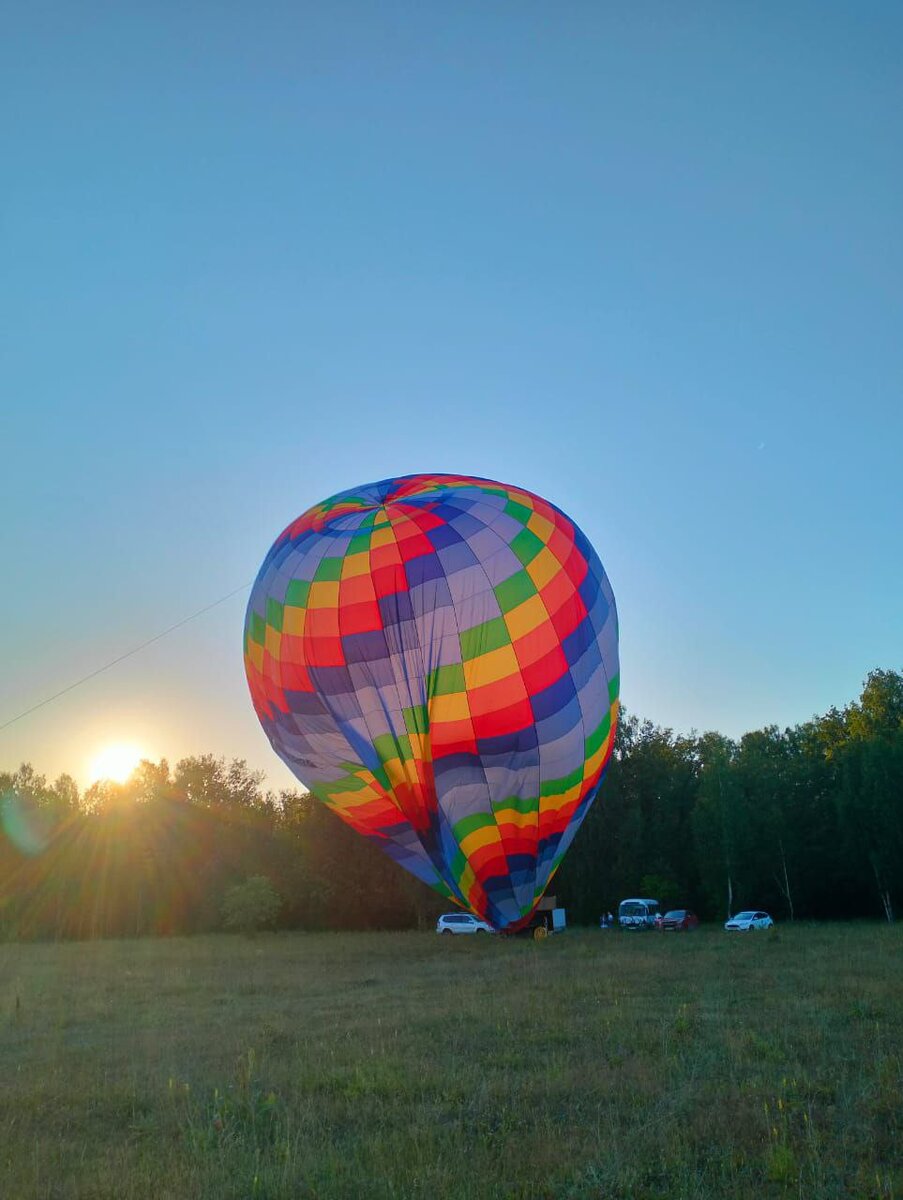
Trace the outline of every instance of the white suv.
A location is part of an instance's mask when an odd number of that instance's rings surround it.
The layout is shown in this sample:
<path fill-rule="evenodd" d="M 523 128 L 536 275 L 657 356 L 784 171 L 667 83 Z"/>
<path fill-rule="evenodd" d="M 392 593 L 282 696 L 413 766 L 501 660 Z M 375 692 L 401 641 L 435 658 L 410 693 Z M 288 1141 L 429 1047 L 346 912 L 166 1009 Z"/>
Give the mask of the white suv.
<path fill-rule="evenodd" d="M 444 935 L 459 934 L 492 933 L 492 929 L 489 925 L 470 914 L 464 913 L 453 913 L 440 916 L 437 922 L 436 932 Z"/>

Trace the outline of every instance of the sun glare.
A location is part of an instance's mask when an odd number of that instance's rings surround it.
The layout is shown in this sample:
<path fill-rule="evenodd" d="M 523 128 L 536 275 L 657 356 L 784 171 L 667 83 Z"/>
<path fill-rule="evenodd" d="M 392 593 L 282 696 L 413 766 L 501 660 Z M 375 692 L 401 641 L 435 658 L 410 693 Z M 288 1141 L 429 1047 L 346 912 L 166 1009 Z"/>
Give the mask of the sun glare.
<path fill-rule="evenodd" d="M 105 747 L 93 760 L 90 770 L 90 783 L 105 780 L 123 784 L 129 777 L 145 755 L 140 748 L 132 744 L 117 743 Z"/>

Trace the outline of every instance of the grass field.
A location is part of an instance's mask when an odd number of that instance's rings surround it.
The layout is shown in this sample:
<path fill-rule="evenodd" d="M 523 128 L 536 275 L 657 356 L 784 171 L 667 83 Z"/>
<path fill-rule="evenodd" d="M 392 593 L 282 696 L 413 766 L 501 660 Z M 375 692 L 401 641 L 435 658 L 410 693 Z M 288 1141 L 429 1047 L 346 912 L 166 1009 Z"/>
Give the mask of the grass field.
<path fill-rule="evenodd" d="M 689 936 L 578 931 L 541 943 L 414 934 L 306 935 L 0 946 L 0 1196 L 5 1200 L 36 1197 L 116 1198 L 373 1197 L 423 1198 L 866 1197 L 903 1196 L 903 927 L 785 927 L 773 935 L 703 931 Z"/>

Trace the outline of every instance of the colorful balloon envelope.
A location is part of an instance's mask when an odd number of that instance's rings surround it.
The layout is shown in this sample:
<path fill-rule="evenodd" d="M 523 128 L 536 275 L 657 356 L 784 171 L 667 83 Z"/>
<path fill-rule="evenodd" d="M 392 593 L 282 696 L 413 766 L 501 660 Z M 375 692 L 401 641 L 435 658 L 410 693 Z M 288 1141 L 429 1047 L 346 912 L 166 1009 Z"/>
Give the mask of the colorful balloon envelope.
<path fill-rule="evenodd" d="M 601 562 L 581 530 L 556 507 L 523 489 L 465 475 L 413 475 L 347 490 L 306 511 L 278 537 L 264 561 L 251 593 L 245 626 L 245 664 L 254 706 L 274 749 L 311 792 L 353 828 L 371 839 L 409 872 L 500 930 L 514 930 L 529 920 L 597 793 L 612 750 L 618 711 L 618 640 L 615 601 Z"/>

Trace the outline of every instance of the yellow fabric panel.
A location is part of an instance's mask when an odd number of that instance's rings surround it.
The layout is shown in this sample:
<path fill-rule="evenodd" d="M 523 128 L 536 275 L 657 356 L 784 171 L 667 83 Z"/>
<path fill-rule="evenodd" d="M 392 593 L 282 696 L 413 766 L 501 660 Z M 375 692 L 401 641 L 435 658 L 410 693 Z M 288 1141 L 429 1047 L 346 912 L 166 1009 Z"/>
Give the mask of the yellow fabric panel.
<path fill-rule="evenodd" d="M 459 843 L 460 848 L 464 854 L 469 856 L 482 847 L 489 845 L 501 845 L 501 839 L 498 829 L 493 825 L 482 827 L 465 836 Z"/>
<path fill-rule="evenodd" d="M 554 526 L 549 520 L 535 511 L 527 523 L 526 528 L 538 536 L 543 542 L 547 542 L 549 538 L 554 530 Z"/>
<path fill-rule="evenodd" d="M 366 574 L 370 571 L 370 558 L 369 551 L 365 551 L 351 554 L 344 558 L 342 565 L 341 578 L 346 579 Z"/>
<path fill-rule="evenodd" d="M 431 723 L 440 723 L 466 720 L 470 718 L 470 711 L 466 693 L 461 692 L 432 697 L 429 702 L 429 718 Z"/>
<path fill-rule="evenodd" d="M 543 547 L 534 559 L 528 564 L 526 569 L 535 586 L 540 589 L 553 579 L 562 569 L 561 565 L 558 560 L 547 547 Z"/>
<path fill-rule="evenodd" d="M 283 609 L 283 632 L 287 635 L 298 637 L 303 635 L 307 610 L 304 608 L 288 606 Z"/>
<path fill-rule="evenodd" d="M 352 810 L 361 805 L 380 798 L 383 793 L 375 787 L 369 786 L 359 790 L 335 794 L 332 797 L 334 802 L 340 802 L 345 810 Z"/>
<path fill-rule="evenodd" d="M 476 877 L 469 863 L 465 863 L 459 881 L 459 888 L 464 897 L 468 897 L 471 889 L 474 885 L 476 881 Z"/>
<path fill-rule="evenodd" d="M 520 669 L 513 646 L 509 644 L 473 659 L 464 662 L 463 667 L 466 685 L 469 690 L 495 682 L 519 674 Z"/>
<path fill-rule="evenodd" d="M 538 826 L 539 811 L 525 812 L 511 808 L 496 809 L 494 815 L 499 826 L 509 826 L 520 830 Z"/>
<path fill-rule="evenodd" d="M 547 611 L 539 595 L 534 595 L 505 614 L 506 627 L 513 641 L 522 637 L 549 620 Z"/>
<path fill-rule="evenodd" d="M 307 608 L 337 608 L 339 599 L 339 581 L 318 581 L 312 583 L 308 598 Z"/>
<path fill-rule="evenodd" d="M 609 733 L 598 750 L 585 762 L 584 769 L 584 780 L 591 778 L 600 768 L 605 760 L 608 753 L 611 742 L 611 734 Z"/>
<path fill-rule="evenodd" d="M 395 787 L 400 784 L 416 782 L 417 778 L 413 763 L 407 764 L 401 758 L 397 757 L 383 763 L 383 767 L 389 779 L 391 787 Z"/>
<path fill-rule="evenodd" d="M 534 500 L 533 496 L 516 488 L 509 488 L 508 491 L 509 498 L 529 509 L 533 511 L 534 505 Z"/>
<path fill-rule="evenodd" d="M 583 782 L 574 785 L 559 795 L 542 797 L 540 801 L 541 812 L 546 813 L 559 811 L 563 808 L 578 801 L 583 790 Z"/>

